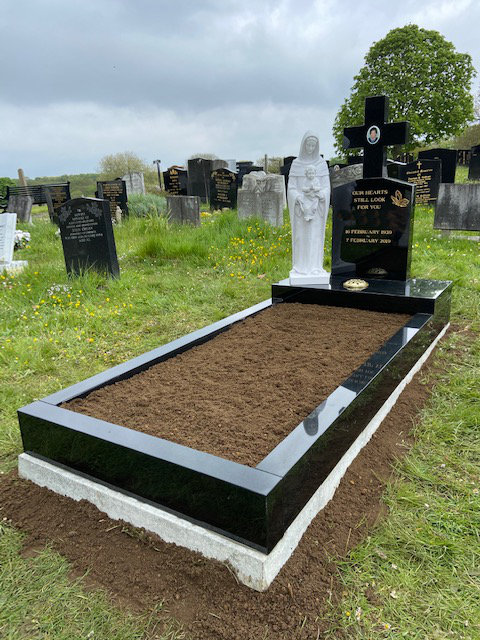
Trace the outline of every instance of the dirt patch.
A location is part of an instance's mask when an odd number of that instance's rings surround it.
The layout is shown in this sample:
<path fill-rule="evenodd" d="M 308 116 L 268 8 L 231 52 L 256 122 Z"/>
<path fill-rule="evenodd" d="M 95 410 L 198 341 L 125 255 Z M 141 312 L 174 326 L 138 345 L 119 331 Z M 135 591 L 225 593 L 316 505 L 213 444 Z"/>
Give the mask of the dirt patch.
<path fill-rule="evenodd" d="M 26 533 L 25 552 L 30 555 L 48 543 L 71 562 L 76 576 L 88 572 L 87 585 L 105 588 L 119 604 L 138 610 L 147 610 L 163 599 L 166 613 L 179 619 L 193 640 L 258 640 L 265 637 L 269 640 L 311 640 L 319 637 L 328 625 L 324 615 L 342 595 L 336 563 L 364 538 L 385 511 L 381 498 L 393 461 L 406 453 L 411 442 L 409 432 L 419 411 L 430 397 L 430 384 L 421 382 L 425 374 L 425 368 L 407 387 L 379 429 L 348 470 L 333 499 L 311 524 L 295 552 L 266 593 L 258 593 L 238 584 L 226 566 L 170 544 L 163 543 L 157 537 L 111 520 L 86 502 L 76 503 L 11 475 L 0 482 L 0 518 L 5 517 Z M 365 595 L 370 599 L 377 597 L 371 590 Z"/>
<path fill-rule="evenodd" d="M 212 340 L 130 378 L 93 392 L 84 398 L 65 403 L 63 407 L 140 431 L 247 465 L 255 466 L 339 385 L 405 323 L 411 316 L 316 305 L 279 304 L 243 321 Z"/>

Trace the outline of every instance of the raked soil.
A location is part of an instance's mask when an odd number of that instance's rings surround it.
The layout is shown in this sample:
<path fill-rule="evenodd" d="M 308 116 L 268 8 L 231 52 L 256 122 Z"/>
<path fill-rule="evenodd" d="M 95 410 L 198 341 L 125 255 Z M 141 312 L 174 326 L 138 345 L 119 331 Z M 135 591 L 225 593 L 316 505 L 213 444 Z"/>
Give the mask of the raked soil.
<path fill-rule="evenodd" d="M 254 467 L 294 428 L 409 319 L 408 315 L 383 313 L 346 308 L 292 303 L 277 304 L 239 323 L 213 339 L 132 377 L 93 392 L 84 398 L 74 400 L 62 405 L 66 408 L 159 437 L 240 463 Z"/>

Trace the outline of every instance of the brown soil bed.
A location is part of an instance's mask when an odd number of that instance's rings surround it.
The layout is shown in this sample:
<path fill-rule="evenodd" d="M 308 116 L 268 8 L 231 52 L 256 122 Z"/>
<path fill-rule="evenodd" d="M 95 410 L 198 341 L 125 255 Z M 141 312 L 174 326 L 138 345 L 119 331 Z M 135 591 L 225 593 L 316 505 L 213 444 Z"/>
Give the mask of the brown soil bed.
<path fill-rule="evenodd" d="M 336 307 L 296 304 L 279 304 L 239 323 L 210 341 L 127 379 L 93 392 L 84 398 L 64 403 L 63 407 L 254 467 L 294 428 L 409 319 L 408 315 L 383 313 Z"/>
<path fill-rule="evenodd" d="M 172 616 L 180 621 L 190 640 L 312 640 L 323 637 L 327 629 L 335 628 L 336 604 L 342 597 L 342 584 L 339 578 L 338 564 L 371 530 L 386 511 L 381 498 L 393 462 L 407 452 L 411 442 L 410 431 L 430 395 L 431 383 L 438 373 L 427 364 L 421 373 L 414 377 L 374 436 L 351 465 L 332 500 L 311 524 L 294 553 L 266 593 L 258 593 L 238 584 L 227 567 L 171 544 L 164 543 L 155 536 L 115 522 L 84 501 L 78 503 L 20 479 L 14 473 L 0 480 L 0 520 L 6 519 L 26 534 L 23 552 L 26 557 L 31 557 L 48 545 L 71 561 L 73 577 L 86 575 L 84 582 L 88 588 L 104 588 L 117 604 L 135 611 L 149 612 L 161 601 L 165 604 L 158 617 L 159 630 L 150 637 L 160 637 L 163 623 Z M 371 587 L 365 586 L 365 595 L 372 603 L 383 598 Z"/>

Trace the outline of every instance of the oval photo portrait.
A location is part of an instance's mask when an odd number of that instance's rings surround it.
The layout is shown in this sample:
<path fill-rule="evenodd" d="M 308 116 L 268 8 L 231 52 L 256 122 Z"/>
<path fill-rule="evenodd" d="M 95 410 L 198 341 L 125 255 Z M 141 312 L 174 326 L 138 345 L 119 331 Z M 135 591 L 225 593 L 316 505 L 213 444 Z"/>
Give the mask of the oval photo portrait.
<path fill-rule="evenodd" d="M 369 144 L 376 144 L 380 138 L 380 130 L 378 126 L 374 125 L 368 129 L 367 134 L 367 140 Z"/>

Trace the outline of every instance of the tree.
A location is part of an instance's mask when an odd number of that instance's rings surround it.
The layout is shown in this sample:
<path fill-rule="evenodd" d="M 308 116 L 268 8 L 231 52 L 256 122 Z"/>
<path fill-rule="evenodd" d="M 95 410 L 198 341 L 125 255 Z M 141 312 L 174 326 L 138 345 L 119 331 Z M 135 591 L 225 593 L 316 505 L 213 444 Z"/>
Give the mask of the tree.
<path fill-rule="evenodd" d="M 390 31 L 383 39 L 373 44 L 365 57 L 365 65 L 355 77 L 350 97 L 345 100 L 336 117 L 333 129 L 337 151 L 343 152 L 343 127 L 363 124 L 365 97 L 385 94 L 390 97 L 390 121 L 409 120 L 411 129 L 410 144 L 403 146 L 405 150 L 421 145 L 427 145 L 438 139 L 458 135 L 473 116 L 473 99 L 470 88 L 475 71 L 469 54 L 458 53 L 452 44 L 436 31 L 422 29 L 415 25 L 409 25 Z"/>
<path fill-rule="evenodd" d="M 189 159 L 193 159 L 200 158 L 209 160 L 213 160 L 218 159 L 218 158 L 219 157 L 212 153 L 198 153 L 191 155 Z"/>
<path fill-rule="evenodd" d="M 151 172 L 151 169 L 149 165 L 131 151 L 125 151 L 127 152 L 118 153 L 104 156 L 100 161 L 99 168 L 101 180 L 110 180 L 121 177 L 127 173 L 136 172 Z"/>

